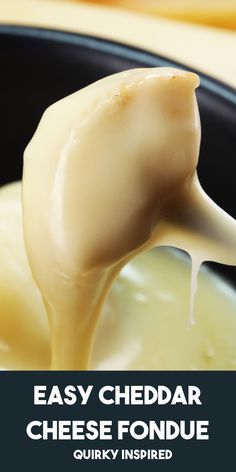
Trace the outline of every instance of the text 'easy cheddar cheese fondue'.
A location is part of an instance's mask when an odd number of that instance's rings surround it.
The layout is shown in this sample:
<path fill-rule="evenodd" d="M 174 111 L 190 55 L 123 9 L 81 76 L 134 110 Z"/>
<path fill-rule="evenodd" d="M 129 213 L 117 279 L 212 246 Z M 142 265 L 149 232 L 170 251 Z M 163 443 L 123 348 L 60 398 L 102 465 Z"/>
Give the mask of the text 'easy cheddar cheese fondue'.
<path fill-rule="evenodd" d="M 198 85 L 198 77 L 191 73 L 169 68 L 153 68 L 127 71 L 104 79 L 56 103 L 47 109 L 32 140 L 25 150 L 23 182 L 23 214 L 25 243 L 32 272 L 43 297 L 50 322 L 53 369 L 89 369 L 93 341 L 100 312 L 112 283 L 123 267 L 134 255 L 158 245 L 176 246 L 189 252 L 193 260 L 191 313 L 198 269 L 203 260 L 213 260 L 227 264 L 236 264 L 236 222 L 212 202 L 202 190 L 195 171 L 198 159 L 200 140 L 200 122 L 194 90 Z"/>

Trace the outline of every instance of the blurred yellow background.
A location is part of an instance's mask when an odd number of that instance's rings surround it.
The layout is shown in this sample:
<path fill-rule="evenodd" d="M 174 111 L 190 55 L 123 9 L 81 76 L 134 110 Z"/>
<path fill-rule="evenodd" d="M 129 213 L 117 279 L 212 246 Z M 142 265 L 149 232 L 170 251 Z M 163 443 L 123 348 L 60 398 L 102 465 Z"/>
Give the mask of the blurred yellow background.
<path fill-rule="evenodd" d="M 236 29 L 236 0 L 87 0 L 90 2 L 116 6 L 132 10 L 169 18 L 215 26 L 225 28 Z"/>

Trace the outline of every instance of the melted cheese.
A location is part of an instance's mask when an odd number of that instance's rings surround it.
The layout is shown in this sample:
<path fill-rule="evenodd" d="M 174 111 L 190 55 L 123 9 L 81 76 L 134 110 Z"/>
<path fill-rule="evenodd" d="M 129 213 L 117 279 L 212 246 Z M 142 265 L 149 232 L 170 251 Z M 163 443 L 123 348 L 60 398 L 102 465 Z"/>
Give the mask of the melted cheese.
<path fill-rule="evenodd" d="M 192 73 L 166 68 L 132 70 L 106 78 L 56 103 L 46 111 L 32 140 L 25 151 L 23 182 L 23 214 L 25 243 L 33 275 L 42 295 L 48 315 L 51 333 L 52 369 L 86 369 L 91 367 L 91 355 L 98 322 L 109 289 L 122 268 L 136 255 L 158 245 L 170 245 L 182 248 L 189 252 L 194 260 L 190 314 L 193 319 L 193 300 L 198 269 L 203 260 L 214 260 L 228 264 L 236 263 L 236 222 L 216 206 L 201 189 L 196 173 L 200 141 L 200 122 L 194 90 L 198 84 L 198 77 Z"/>
<path fill-rule="evenodd" d="M 190 260 L 175 251 L 159 248 L 144 253 L 132 259 L 123 269 L 113 284 L 109 295 L 103 308 L 95 337 L 91 360 L 91 369 L 125 370 L 130 369 L 164 370 L 185 369 L 236 370 L 236 319 L 235 315 L 236 299 L 236 291 L 217 276 L 205 269 L 200 269 L 195 307 L 196 325 L 187 331 L 186 318 L 189 302 Z M 50 332 L 45 308 L 37 286 L 32 277 L 26 255 L 23 239 L 21 205 L 21 184 L 17 183 L 3 187 L 0 191 L 0 302 L 0 369 L 50 369 Z"/>

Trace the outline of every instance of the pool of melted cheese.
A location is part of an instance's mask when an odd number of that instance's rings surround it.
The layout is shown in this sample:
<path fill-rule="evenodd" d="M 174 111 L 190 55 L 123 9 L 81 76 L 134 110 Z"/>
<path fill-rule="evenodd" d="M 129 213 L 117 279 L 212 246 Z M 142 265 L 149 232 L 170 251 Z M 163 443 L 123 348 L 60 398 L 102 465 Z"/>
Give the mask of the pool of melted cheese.
<path fill-rule="evenodd" d="M 96 333 L 92 355 L 91 367 L 95 369 L 143 369 L 232 370 L 236 370 L 236 292 L 230 285 L 207 269 L 201 268 L 199 276 L 195 310 L 196 323 L 189 330 L 187 324 L 187 315 L 189 307 L 189 296 L 191 265 L 190 260 L 182 254 L 167 248 L 157 248 L 136 257 L 125 266 L 114 283 L 104 306 Z M 16 183 L 0 188 L 0 317 L 0 369 L 50 369 L 50 333 L 47 314 L 38 288 L 32 277 L 24 246 L 22 224 L 21 183 Z"/>

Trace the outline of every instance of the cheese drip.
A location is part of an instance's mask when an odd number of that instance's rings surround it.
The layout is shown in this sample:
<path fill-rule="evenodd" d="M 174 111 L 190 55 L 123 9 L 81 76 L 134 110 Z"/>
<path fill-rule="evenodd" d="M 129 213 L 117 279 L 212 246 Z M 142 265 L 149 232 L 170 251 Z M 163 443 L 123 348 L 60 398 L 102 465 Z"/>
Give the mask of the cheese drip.
<path fill-rule="evenodd" d="M 51 331 L 52 369 L 88 369 L 97 324 L 101 310 L 112 283 L 123 267 L 134 255 L 158 245 L 169 245 L 185 249 L 194 259 L 197 267 L 206 259 L 229 264 L 236 264 L 236 222 L 212 202 L 201 189 L 196 172 L 200 141 L 200 125 L 198 109 L 194 92 L 199 82 L 198 77 L 191 73 L 169 68 L 156 68 L 127 71 L 104 79 L 58 102 L 47 109 L 33 138 L 26 149 L 24 157 L 23 190 L 23 215 L 25 244 L 33 275 L 40 290 L 47 310 Z"/>
<path fill-rule="evenodd" d="M 190 330 L 186 330 L 186 315 L 188 308 L 188 293 L 190 281 L 190 259 L 173 249 L 160 247 L 141 254 L 130 261 L 123 269 L 113 284 L 103 309 L 96 332 L 91 361 L 91 369 L 125 370 L 129 369 L 166 370 L 184 369 L 191 370 L 236 370 L 236 318 L 235 314 L 236 300 L 236 290 L 205 267 L 200 270 L 198 280 L 198 288 L 195 305 L 197 322 Z M 0 327 L 0 369 L 50 369 L 50 341 L 48 319 L 39 291 L 32 277 L 26 255 L 23 237 L 21 203 L 21 182 L 0 187 Z"/>

